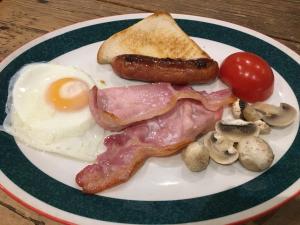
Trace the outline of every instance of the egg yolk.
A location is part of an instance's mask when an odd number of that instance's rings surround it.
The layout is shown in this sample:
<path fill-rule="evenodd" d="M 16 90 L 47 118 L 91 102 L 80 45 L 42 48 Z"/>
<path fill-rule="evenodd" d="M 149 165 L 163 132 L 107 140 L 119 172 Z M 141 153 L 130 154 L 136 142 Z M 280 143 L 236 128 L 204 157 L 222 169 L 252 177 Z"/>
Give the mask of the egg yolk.
<path fill-rule="evenodd" d="M 46 93 L 46 97 L 49 103 L 50 102 L 57 110 L 62 111 L 74 111 L 79 110 L 85 107 L 88 103 L 88 94 L 89 88 L 86 82 L 83 81 L 79 79 L 73 78 L 63 78 L 58 80 L 57 80 L 50 85 Z"/>

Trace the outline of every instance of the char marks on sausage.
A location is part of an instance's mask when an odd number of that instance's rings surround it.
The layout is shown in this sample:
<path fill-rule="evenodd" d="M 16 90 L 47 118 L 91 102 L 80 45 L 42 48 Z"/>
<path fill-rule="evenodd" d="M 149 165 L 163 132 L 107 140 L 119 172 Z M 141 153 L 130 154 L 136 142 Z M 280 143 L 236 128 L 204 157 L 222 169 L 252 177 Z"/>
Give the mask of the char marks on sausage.
<path fill-rule="evenodd" d="M 186 60 L 180 59 L 162 58 L 158 58 L 140 55 L 127 54 L 117 56 L 112 60 L 111 64 L 114 71 L 118 75 L 123 78 L 133 80 L 137 80 L 151 82 L 169 82 L 173 84 L 181 85 L 190 84 L 200 84 L 207 83 L 213 81 L 217 77 L 219 70 L 218 63 L 210 58 L 202 58 Z"/>
<path fill-rule="evenodd" d="M 149 119 L 163 114 L 175 107 L 177 101 L 181 99 L 193 99 L 198 101 L 203 104 L 206 109 L 214 111 L 217 110 L 223 106 L 233 102 L 234 98 L 230 90 L 228 89 L 209 94 L 205 92 L 198 92 L 187 86 L 181 87 L 174 87 L 168 83 L 155 83 L 151 84 L 147 84 L 124 87 L 118 87 L 103 89 L 92 88 L 89 97 L 90 109 L 97 123 L 105 129 L 113 131 L 119 131 L 132 124 Z"/>
<path fill-rule="evenodd" d="M 104 142 L 107 148 L 105 152 L 99 155 L 94 165 L 89 165 L 77 174 L 76 179 L 77 184 L 87 193 L 96 193 L 126 181 L 130 178 L 139 167 L 143 164 L 146 159 L 152 156 L 167 156 L 175 153 L 197 138 L 196 137 L 214 128 L 215 122 L 221 118 L 222 113 L 222 109 L 215 111 L 211 111 L 205 108 L 204 105 L 197 101 L 189 99 L 184 99 L 177 102 L 176 106 L 168 112 L 164 114 L 124 129 L 121 133 L 111 135 L 107 137 Z"/>

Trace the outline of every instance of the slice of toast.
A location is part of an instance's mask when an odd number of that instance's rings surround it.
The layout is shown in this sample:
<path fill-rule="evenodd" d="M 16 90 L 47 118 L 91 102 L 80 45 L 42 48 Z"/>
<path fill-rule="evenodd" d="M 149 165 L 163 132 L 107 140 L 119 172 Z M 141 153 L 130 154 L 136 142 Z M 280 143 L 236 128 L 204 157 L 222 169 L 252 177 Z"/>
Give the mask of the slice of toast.
<path fill-rule="evenodd" d="M 199 47 L 176 23 L 170 14 L 162 12 L 155 13 L 133 25 L 113 35 L 102 44 L 98 52 L 97 59 L 100 64 L 110 63 L 115 56 L 125 54 L 134 54 L 150 56 L 160 58 L 180 58 L 184 59 L 205 58 L 209 58 L 208 54 Z"/>

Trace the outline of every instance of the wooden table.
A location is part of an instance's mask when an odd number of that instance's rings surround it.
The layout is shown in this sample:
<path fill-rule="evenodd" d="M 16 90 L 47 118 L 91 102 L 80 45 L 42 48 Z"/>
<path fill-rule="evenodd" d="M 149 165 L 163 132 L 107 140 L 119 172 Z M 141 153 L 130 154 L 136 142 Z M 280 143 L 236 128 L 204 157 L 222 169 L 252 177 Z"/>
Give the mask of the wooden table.
<path fill-rule="evenodd" d="M 152 12 L 158 10 L 163 10 L 176 13 L 188 14 L 213 18 L 227 21 L 251 28 L 267 35 L 286 45 L 299 54 L 300 54 L 300 4 L 299 0 L 289 1 L 263 1 L 253 0 L 249 1 L 235 0 L 228 1 L 214 0 L 199 1 L 195 0 L 184 1 L 160 0 L 143 1 L 133 0 L 129 1 L 113 0 L 77 0 L 75 1 L 63 0 L 56 1 L 52 0 L 0 0 L 0 62 L 12 52 L 29 41 L 46 33 L 65 26 L 78 22 L 101 17 L 121 14 L 147 12 Z M 0 224 L 6 225 L 7 224 L 13 225 L 30 224 L 40 225 L 44 224 L 51 225 L 58 224 L 26 208 L 13 200 L 0 190 Z M 300 196 L 274 212 L 256 221 L 248 222 L 247 225 L 263 224 L 264 225 L 275 225 L 280 224 L 293 225 L 300 224 Z"/>

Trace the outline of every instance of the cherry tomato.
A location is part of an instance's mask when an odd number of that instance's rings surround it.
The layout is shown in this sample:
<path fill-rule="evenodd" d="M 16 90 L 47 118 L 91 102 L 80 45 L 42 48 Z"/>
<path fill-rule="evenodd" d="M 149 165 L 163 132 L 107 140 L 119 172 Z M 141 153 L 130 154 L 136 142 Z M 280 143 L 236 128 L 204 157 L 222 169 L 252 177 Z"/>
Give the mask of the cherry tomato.
<path fill-rule="evenodd" d="M 274 86 L 274 76 L 271 68 L 265 60 L 258 56 L 252 53 L 246 52 L 237 52 L 227 57 L 223 62 L 220 68 L 220 79 L 226 84 L 231 87 L 234 95 L 247 102 L 251 102 L 264 101 L 272 95 Z"/>

